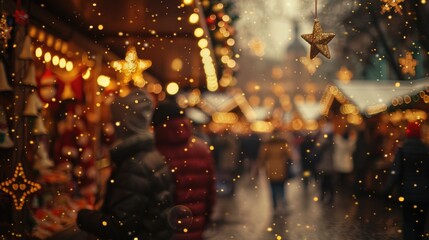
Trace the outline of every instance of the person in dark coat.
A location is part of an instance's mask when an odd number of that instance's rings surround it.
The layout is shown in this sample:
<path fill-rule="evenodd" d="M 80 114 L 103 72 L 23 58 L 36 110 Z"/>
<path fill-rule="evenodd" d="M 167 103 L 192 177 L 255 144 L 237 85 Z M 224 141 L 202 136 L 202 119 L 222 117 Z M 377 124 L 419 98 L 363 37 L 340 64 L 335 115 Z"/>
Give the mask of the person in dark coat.
<path fill-rule="evenodd" d="M 394 160 L 388 180 L 385 194 L 391 193 L 394 187 L 398 186 L 398 199 L 402 202 L 403 208 L 403 239 L 410 240 L 423 239 L 429 203 L 429 147 L 421 141 L 420 124 L 415 121 L 407 125 L 406 134 L 406 138 L 402 146 L 397 149 Z"/>
<path fill-rule="evenodd" d="M 192 128 L 189 119 L 184 115 L 184 111 L 173 101 L 165 101 L 159 103 L 154 112 L 152 121 L 154 128 L 157 149 L 164 155 L 173 174 L 173 178 L 175 183 L 174 204 L 181 207 L 183 218 L 178 217 L 173 240 L 202 240 L 204 231 L 208 226 L 215 202 L 216 197 L 215 174 L 214 162 L 208 146 L 203 141 L 192 134 Z"/>
<path fill-rule="evenodd" d="M 111 177 L 108 183 L 104 201 L 100 209 L 96 210 L 83 209 L 78 212 L 77 219 L 77 224 L 80 229 L 95 236 L 99 239 L 115 239 L 119 240 L 134 239 L 157 240 L 166 240 L 171 238 L 172 231 L 168 223 L 168 214 L 172 206 L 172 194 L 173 184 L 169 168 L 161 154 L 156 151 L 154 138 L 149 130 L 149 126 L 153 108 L 152 101 L 147 93 L 139 89 L 133 89 L 126 97 L 118 97 L 112 102 L 111 109 L 112 121 L 115 126 L 115 136 L 116 142 L 110 151 L 110 158 L 114 166 Z"/>

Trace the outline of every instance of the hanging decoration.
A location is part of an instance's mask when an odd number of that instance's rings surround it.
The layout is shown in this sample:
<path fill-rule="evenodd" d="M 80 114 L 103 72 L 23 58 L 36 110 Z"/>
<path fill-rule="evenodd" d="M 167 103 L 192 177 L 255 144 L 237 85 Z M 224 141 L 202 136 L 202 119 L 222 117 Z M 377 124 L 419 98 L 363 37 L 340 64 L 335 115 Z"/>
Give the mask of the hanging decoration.
<path fill-rule="evenodd" d="M 407 51 L 405 57 L 399 58 L 399 63 L 402 68 L 402 73 L 407 74 L 411 74 L 409 75 L 415 76 L 416 73 L 415 68 L 418 62 L 417 60 L 413 59 L 412 53 Z"/>
<path fill-rule="evenodd" d="M 116 71 L 120 72 L 121 76 L 121 82 L 127 84 L 132 80 L 135 86 L 139 87 L 143 87 L 146 83 L 143 77 L 143 72 L 151 66 L 152 62 L 150 60 L 138 59 L 136 48 L 134 46 L 130 46 L 127 50 L 125 60 L 112 61 L 111 65 Z"/>
<path fill-rule="evenodd" d="M 322 28 L 319 22 L 317 15 L 317 0 L 315 0 L 315 17 L 314 21 L 313 32 L 310 34 L 302 34 L 301 37 L 311 45 L 310 52 L 310 59 L 314 59 L 319 52 L 327 58 L 330 59 L 331 57 L 327 44 L 335 37 L 335 33 L 327 33 L 323 32 Z"/>
<path fill-rule="evenodd" d="M 380 0 L 385 4 L 382 4 L 380 13 L 383 14 L 387 12 L 389 12 L 393 9 L 395 13 L 399 13 L 400 15 L 404 14 L 402 12 L 402 5 L 399 5 L 405 0 Z"/>
<path fill-rule="evenodd" d="M 37 87 L 36 76 L 36 69 L 34 63 L 31 63 L 31 65 L 29 67 L 25 77 L 22 81 L 22 84 L 25 85 L 33 87 Z"/>
<path fill-rule="evenodd" d="M 11 35 L 12 27 L 9 27 L 7 23 L 7 20 L 6 15 L 3 11 L 0 20 L 0 49 L 2 53 L 8 46 L 8 41 L 11 37 Z M 3 5 L 3 1 L 1 4 Z M 3 9 L 3 6 L 2 7 Z"/>
<path fill-rule="evenodd" d="M 9 130 L 7 125 L 6 116 L 3 108 L 0 105 L 0 148 L 10 148 L 14 146 L 14 144 L 9 135 Z"/>
<path fill-rule="evenodd" d="M 19 164 L 16 166 L 14 174 L 12 178 L 0 183 L 1 190 L 11 196 L 13 200 L 16 209 L 21 210 L 24 205 L 26 200 L 29 195 L 41 189 L 41 184 L 33 182 L 26 178 L 24 170 L 21 163 L 17 163 Z"/>
<path fill-rule="evenodd" d="M 4 61 L 0 61 L 0 92 L 5 91 L 13 91 L 12 87 L 9 85 L 8 81 L 7 76 L 3 62 Z"/>
<path fill-rule="evenodd" d="M 47 68 L 41 77 L 38 86 L 39 84 L 39 92 L 41 99 L 45 102 L 52 102 L 55 98 L 57 95 L 57 81 L 56 77 L 49 68 Z"/>
<path fill-rule="evenodd" d="M 19 58 L 25 60 L 33 60 L 33 55 L 31 50 L 32 46 L 32 44 L 31 37 L 27 35 L 24 40 L 22 48 L 20 54 L 19 53 Z"/>
<path fill-rule="evenodd" d="M 29 16 L 25 11 L 21 9 L 21 0 L 17 0 L 16 6 L 17 5 L 16 9 L 13 15 L 17 24 L 25 26 L 28 22 L 29 20 Z"/>
<path fill-rule="evenodd" d="M 54 162 L 49 158 L 48 153 L 46 149 L 45 144 L 42 142 L 41 142 L 38 147 L 35 156 L 34 161 L 33 168 L 39 171 L 39 172 L 43 172 L 43 171 L 48 169 L 54 166 Z"/>
<path fill-rule="evenodd" d="M 30 94 L 26 101 L 26 105 L 24 110 L 23 115 L 29 117 L 37 117 L 43 106 L 43 104 L 38 95 L 36 95 L 38 94 L 34 92 Z"/>

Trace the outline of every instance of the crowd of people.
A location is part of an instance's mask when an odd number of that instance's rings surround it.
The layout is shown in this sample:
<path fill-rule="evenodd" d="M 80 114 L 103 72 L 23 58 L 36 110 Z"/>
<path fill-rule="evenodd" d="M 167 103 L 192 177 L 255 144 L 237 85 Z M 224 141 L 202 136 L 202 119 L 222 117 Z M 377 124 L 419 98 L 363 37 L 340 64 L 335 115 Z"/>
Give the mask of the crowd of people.
<path fill-rule="evenodd" d="M 199 131 L 191 122 L 183 110 L 173 101 L 168 100 L 154 104 L 149 95 L 136 87 L 125 97 L 116 97 L 111 106 L 111 114 L 115 129 L 115 143 L 111 148 L 109 158 L 112 165 L 112 172 L 103 197 L 94 209 L 82 209 L 77 212 L 73 225 L 65 231 L 54 235 L 50 239 L 186 239 L 194 240 L 203 239 L 203 233 L 209 226 L 217 197 L 234 197 L 238 176 L 246 174 L 252 178 L 263 177 L 269 182 L 274 214 L 283 214 L 288 211 L 286 182 L 292 179 L 300 180 L 304 191 L 310 191 L 309 186 L 316 186 L 321 204 L 334 205 L 337 189 L 351 189 L 351 193 L 360 196 L 377 193 L 391 196 L 395 191 L 404 198 L 404 239 L 416 239 L 423 234 L 429 202 L 427 190 L 429 186 L 429 149 L 420 139 L 420 123 L 413 123 L 406 127 L 407 132 L 389 155 L 382 145 L 383 135 L 376 134 L 382 127 L 363 126 L 349 126 L 345 123 L 330 119 L 321 123 L 320 130 L 295 133 L 278 129 L 266 134 L 250 133 L 238 136 L 230 131 L 223 131 L 210 134 Z M 393 157 L 381 189 L 372 187 L 371 173 L 377 170 L 378 162 L 387 156 Z"/>

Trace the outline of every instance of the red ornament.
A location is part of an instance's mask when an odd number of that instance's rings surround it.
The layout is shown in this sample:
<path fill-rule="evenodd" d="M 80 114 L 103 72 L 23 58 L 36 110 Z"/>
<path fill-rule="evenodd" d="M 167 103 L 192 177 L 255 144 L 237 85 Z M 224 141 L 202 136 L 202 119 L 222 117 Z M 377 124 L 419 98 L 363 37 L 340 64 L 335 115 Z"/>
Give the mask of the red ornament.
<path fill-rule="evenodd" d="M 27 24 L 29 20 L 29 16 L 24 10 L 18 9 L 17 9 L 13 15 L 15 19 L 16 22 L 21 25 L 25 25 Z"/>

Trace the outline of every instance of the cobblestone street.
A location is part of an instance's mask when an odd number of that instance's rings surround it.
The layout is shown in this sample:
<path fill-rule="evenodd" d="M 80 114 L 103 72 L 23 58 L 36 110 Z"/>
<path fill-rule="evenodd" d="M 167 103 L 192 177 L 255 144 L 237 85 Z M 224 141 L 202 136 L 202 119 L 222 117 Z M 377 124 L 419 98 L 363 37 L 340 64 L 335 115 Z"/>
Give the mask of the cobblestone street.
<path fill-rule="evenodd" d="M 352 240 L 356 239 L 375 240 L 401 239 L 401 216 L 400 208 L 396 203 L 384 201 L 378 197 L 368 196 L 359 199 L 350 194 L 338 191 L 335 203 L 331 205 L 327 205 L 317 200 L 318 192 L 314 185 L 306 192 L 301 188 L 300 179 L 293 180 L 287 187 L 288 208 L 285 214 L 272 214 L 268 184 L 262 177 L 255 181 L 244 177 L 237 184 L 236 196 L 229 198 L 219 198 L 214 219 L 213 227 L 206 232 L 206 238 L 212 240 L 237 239 L 253 239 L 257 240 L 274 239 L 293 239 L 324 240 L 347 239 Z"/>

